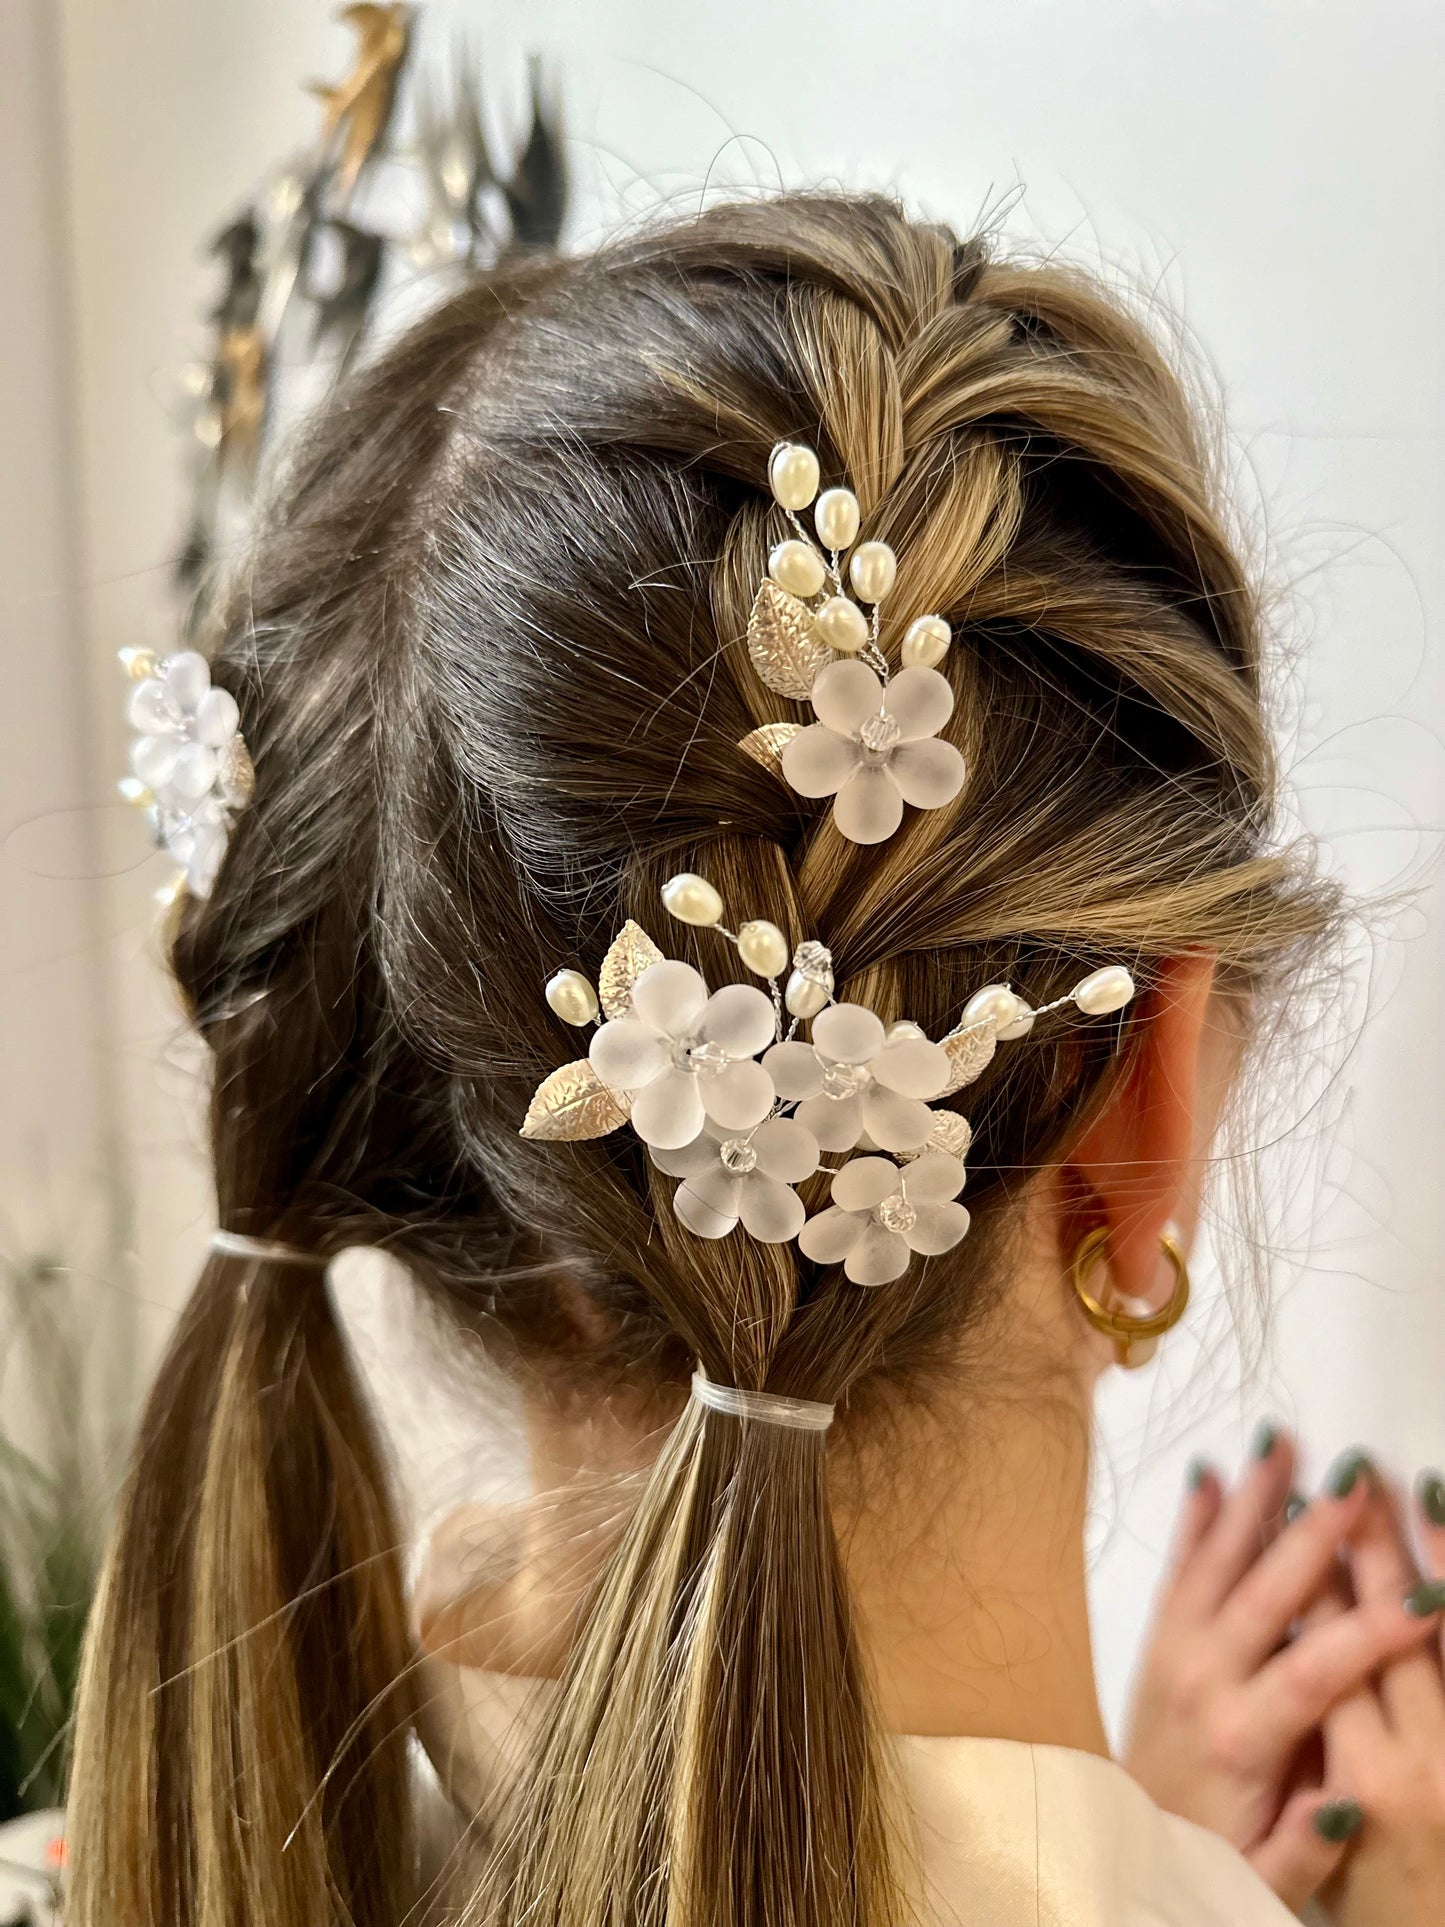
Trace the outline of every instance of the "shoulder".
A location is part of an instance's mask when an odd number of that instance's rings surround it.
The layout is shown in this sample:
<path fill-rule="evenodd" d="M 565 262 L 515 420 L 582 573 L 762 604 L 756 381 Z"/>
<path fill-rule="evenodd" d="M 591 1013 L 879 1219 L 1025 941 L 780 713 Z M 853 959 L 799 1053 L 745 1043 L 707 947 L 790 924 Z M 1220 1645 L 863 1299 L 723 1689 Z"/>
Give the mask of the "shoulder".
<path fill-rule="evenodd" d="M 1285 1927 L 1295 1919 L 1230 1846 L 1204 1829 L 1161 1811 L 1117 1763 L 1067 1749 L 1006 1740 L 909 1737 L 898 1740 L 901 1786 L 913 1822 L 916 1878 L 925 1919 L 974 1927 L 1138 1927 Z"/>

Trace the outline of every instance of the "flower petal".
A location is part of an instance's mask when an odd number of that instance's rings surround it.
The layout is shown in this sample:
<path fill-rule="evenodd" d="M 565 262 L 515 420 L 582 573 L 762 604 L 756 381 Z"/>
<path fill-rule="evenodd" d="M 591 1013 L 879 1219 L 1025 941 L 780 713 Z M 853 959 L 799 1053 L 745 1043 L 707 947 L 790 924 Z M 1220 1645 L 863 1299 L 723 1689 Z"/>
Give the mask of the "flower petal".
<path fill-rule="evenodd" d="M 813 798 L 833 795 L 856 769 L 860 760 L 860 750 L 850 736 L 843 735 L 818 722 L 803 729 L 784 746 L 781 759 L 783 775 L 791 787 L 802 796 Z"/>
<path fill-rule="evenodd" d="M 588 1055 L 593 1068 L 601 1082 L 615 1090 L 640 1090 L 668 1068 L 669 1062 L 666 1046 L 651 1027 L 630 1016 L 605 1022 L 595 1031 L 590 1043 Z"/>
<path fill-rule="evenodd" d="M 683 1037 L 691 1035 L 708 1000 L 707 985 L 698 971 L 682 961 L 665 959 L 650 966 L 639 975 L 632 987 L 631 998 L 632 1011 L 636 1018 L 666 1036 Z"/>
<path fill-rule="evenodd" d="M 938 809 L 953 800 L 963 788 L 967 767 L 961 752 L 951 743 L 933 738 L 900 743 L 889 760 L 888 769 L 905 802 L 919 809 Z"/>
<path fill-rule="evenodd" d="M 733 1058 L 750 1058 L 773 1042 L 776 1036 L 776 1021 L 774 1007 L 769 997 L 756 987 L 735 984 L 722 987 L 709 998 L 700 1018 L 699 1030 L 702 1037 L 718 1044 Z"/>
<path fill-rule="evenodd" d="M 966 1208 L 956 1203 L 923 1204 L 917 1211 L 914 1225 L 903 1235 L 911 1250 L 924 1255 L 937 1255 L 952 1249 L 967 1233 L 971 1220 Z"/>
<path fill-rule="evenodd" d="M 820 1148 L 813 1134 L 796 1120 L 777 1118 L 765 1122 L 752 1133 L 751 1142 L 757 1156 L 757 1168 L 768 1178 L 789 1185 L 801 1182 L 815 1172 L 819 1162 Z"/>
<path fill-rule="evenodd" d="M 651 1150 L 652 1162 L 666 1174 L 676 1177 L 689 1177 L 713 1168 L 720 1168 L 718 1139 L 706 1130 L 690 1143 L 678 1148 L 655 1147 Z"/>
<path fill-rule="evenodd" d="M 639 1092 L 632 1105 L 631 1122 L 638 1136 L 651 1147 L 667 1150 L 680 1148 L 691 1143 L 701 1132 L 704 1120 L 703 1104 L 697 1076 L 670 1066 Z"/>
<path fill-rule="evenodd" d="M 708 1238 L 725 1236 L 738 1222 L 742 1182 L 715 1164 L 712 1171 L 683 1179 L 674 1195 L 674 1209 L 681 1222 L 697 1235 Z"/>
<path fill-rule="evenodd" d="M 840 832 L 851 841 L 864 845 L 878 844 L 894 834 L 902 820 L 903 799 L 885 767 L 858 768 L 836 795 L 833 806 L 833 819 Z"/>
<path fill-rule="evenodd" d="M 887 1045 L 869 1061 L 869 1069 L 878 1084 L 907 1096 L 923 1099 L 935 1098 L 942 1093 L 952 1073 L 952 1064 L 946 1051 L 939 1045 L 922 1038 L 909 1038 Z"/>
<path fill-rule="evenodd" d="M 862 1236 L 847 1257 L 845 1264 L 845 1275 L 855 1284 L 866 1287 L 878 1286 L 896 1279 L 908 1266 L 910 1255 L 908 1244 L 903 1237 L 876 1224 L 868 1224 Z"/>
<path fill-rule="evenodd" d="M 795 1120 L 811 1133 L 823 1151 L 836 1152 L 851 1150 L 856 1144 L 863 1127 L 862 1105 L 858 1096 L 836 1099 L 820 1095 L 801 1103 L 795 1113 Z"/>
<path fill-rule="evenodd" d="M 963 1187 L 966 1174 L 962 1161 L 943 1152 L 929 1152 L 908 1165 L 906 1172 L 906 1193 L 911 1203 L 939 1203 L 954 1198 Z"/>
<path fill-rule="evenodd" d="M 764 1243 L 785 1243 L 797 1235 L 805 1224 L 805 1209 L 796 1192 L 786 1184 L 755 1172 L 742 1179 L 739 1210 L 744 1228 L 750 1235 Z"/>
<path fill-rule="evenodd" d="M 747 1060 L 735 1060 L 716 1074 L 695 1079 L 706 1114 L 718 1124 L 735 1131 L 747 1130 L 767 1116 L 775 1096 L 772 1079 L 760 1064 Z"/>
<path fill-rule="evenodd" d="M 831 1206 L 807 1220 L 797 1237 L 800 1251 L 816 1263 L 830 1264 L 842 1261 L 859 1241 L 868 1222 L 860 1215 Z"/>
<path fill-rule="evenodd" d="M 953 690 L 947 679 L 934 668 L 908 667 L 890 680 L 886 694 L 887 711 L 899 725 L 904 743 L 934 736 L 949 718 L 954 706 Z"/>
<path fill-rule="evenodd" d="M 795 1040 L 774 1045 L 763 1055 L 762 1064 L 773 1078 L 778 1096 L 789 1101 L 815 1097 L 822 1089 L 823 1069 L 811 1044 Z"/>
<path fill-rule="evenodd" d="M 915 1151 L 926 1142 L 934 1123 L 933 1114 L 925 1103 L 875 1085 L 862 1094 L 863 1125 L 879 1149 L 891 1152 Z"/>
<path fill-rule="evenodd" d="M 867 1064 L 884 1045 L 885 1029 L 880 1019 L 865 1007 L 850 1002 L 827 1006 L 813 1020 L 811 1030 L 812 1043 L 822 1056 L 835 1062 L 857 1065 Z"/>
<path fill-rule="evenodd" d="M 819 722 L 841 735 L 852 738 L 867 717 L 878 712 L 882 705 L 883 687 L 874 671 L 856 658 L 846 658 L 828 664 L 820 671 L 813 684 L 810 698 Z"/>
<path fill-rule="evenodd" d="M 899 1190 L 901 1179 L 899 1168 L 889 1159 L 878 1157 L 853 1158 L 834 1176 L 831 1192 L 834 1203 L 844 1210 L 855 1212 L 869 1210 Z"/>

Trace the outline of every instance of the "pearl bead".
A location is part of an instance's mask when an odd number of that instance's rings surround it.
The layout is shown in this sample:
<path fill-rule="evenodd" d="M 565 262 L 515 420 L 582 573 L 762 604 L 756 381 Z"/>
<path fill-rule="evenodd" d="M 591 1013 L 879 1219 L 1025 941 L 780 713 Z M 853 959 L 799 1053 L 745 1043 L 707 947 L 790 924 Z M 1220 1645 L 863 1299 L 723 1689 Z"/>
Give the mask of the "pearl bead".
<path fill-rule="evenodd" d="M 827 985 L 806 977 L 796 968 L 789 977 L 785 991 L 785 1005 L 790 1014 L 801 1019 L 812 1019 L 830 1002 L 831 993 Z"/>
<path fill-rule="evenodd" d="M 1020 1000 L 1006 985 L 988 985 L 973 995 L 965 1007 L 960 1028 L 989 1023 L 998 1034 L 1018 1020 L 1023 1007 Z"/>
<path fill-rule="evenodd" d="M 118 651 L 118 658 L 126 675 L 133 680 L 138 681 L 155 676 L 158 664 L 154 651 L 147 649 L 126 646 Z"/>
<path fill-rule="evenodd" d="M 915 1023 L 908 1020 L 898 1020 L 888 1026 L 885 1033 L 885 1042 L 890 1043 L 926 1039 L 926 1033 Z"/>
<path fill-rule="evenodd" d="M 880 603 L 894 586 L 897 566 L 894 552 L 886 543 L 874 541 L 861 544 L 854 552 L 850 560 L 849 573 L 852 586 L 861 600 L 870 604 Z"/>
<path fill-rule="evenodd" d="M 737 946 L 740 956 L 749 969 L 762 977 L 775 978 L 787 967 L 790 952 L 787 939 L 781 929 L 770 921 L 758 919 L 744 922 L 738 932 Z"/>
<path fill-rule="evenodd" d="M 1091 1015 L 1107 1014 L 1122 1008 L 1134 997 L 1136 986 L 1128 970 L 1119 964 L 1102 968 L 1085 978 L 1072 993 L 1075 1004 L 1081 1012 Z"/>
<path fill-rule="evenodd" d="M 148 786 L 132 775 L 119 779 L 117 787 L 122 797 L 128 804 L 138 808 L 148 808 L 155 802 L 154 794 Z"/>
<path fill-rule="evenodd" d="M 807 543 L 794 539 L 783 542 L 772 550 L 769 560 L 769 572 L 775 582 L 787 592 L 801 598 L 809 598 L 821 590 L 825 577 L 825 567 L 822 557 Z"/>
<path fill-rule="evenodd" d="M 1021 1000 L 1017 1000 L 1019 1005 L 1019 1014 L 1011 1024 L 996 1033 L 999 1041 L 1014 1041 L 1027 1035 L 1033 1027 L 1035 1020 L 1035 1013 Z"/>
<path fill-rule="evenodd" d="M 902 662 L 905 666 L 936 667 L 946 654 L 951 638 L 950 625 L 938 615 L 926 615 L 915 620 L 906 631 L 901 647 Z"/>
<path fill-rule="evenodd" d="M 783 443 L 773 450 L 769 466 L 769 480 L 774 497 L 783 508 L 796 512 L 805 508 L 812 502 L 817 492 L 820 476 L 819 462 L 815 453 L 804 445 Z"/>
<path fill-rule="evenodd" d="M 839 653 L 852 654 L 862 648 L 870 633 L 868 621 L 860 607 L 847 596 L 833 596 L 818 610 L 814 620 L 815 634 L 829 647 Z"/>
<path fill-rule="evenodd" d="M 664 906 L 678 920 L 695 926 L 708 927 L 717 925 L 723 914 L 723 901 L 715 887 L 703 877 L 690 873 L 682 873 L 669 880 L 664 886 L 661 893 Z"/>
<path fill-rule="evenodd" d="M 547 983 L 544 994 L 549 1007 L 562 1021 L 574 1026 L 583 1026 L 597 1016 L 599 1008 L 597 993 L 588 979 L 577 970 L 563 969 L 555 974 Z"/>
<path fill-rule="evenodd" d="M 818 497 L 814 518 L 819 538 L 827 549 L 836 552 L 848 548 L 856 539 L 860 523 L 860 508 L 856 497 L 850 489 L 833 487 Z"/>

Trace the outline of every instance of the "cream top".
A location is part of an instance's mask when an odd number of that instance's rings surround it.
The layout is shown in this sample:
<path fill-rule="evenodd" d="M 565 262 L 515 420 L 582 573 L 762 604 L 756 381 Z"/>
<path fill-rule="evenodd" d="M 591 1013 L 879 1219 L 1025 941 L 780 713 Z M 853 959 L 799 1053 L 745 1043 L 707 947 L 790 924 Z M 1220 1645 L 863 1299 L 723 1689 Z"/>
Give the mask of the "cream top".
<path fill-rule="evenodd" d="M 895 1742 L 912 1818 L 921 1919 L 938 1927 L 1208 1927 L 1287 1927 L 1293 1916 L 1231 1847 L 1209 1831 L 1160 1810 L 1119 1764 L 1071 1749 L 999 1739 L 899 1736 Z M 489 1789 L 512 1765 L 548 1683 L 447 1665 L 428 1661 L 431 1706 L 427 1746 L 443 1780 L 464 1811 L 480 1811 Z"/>

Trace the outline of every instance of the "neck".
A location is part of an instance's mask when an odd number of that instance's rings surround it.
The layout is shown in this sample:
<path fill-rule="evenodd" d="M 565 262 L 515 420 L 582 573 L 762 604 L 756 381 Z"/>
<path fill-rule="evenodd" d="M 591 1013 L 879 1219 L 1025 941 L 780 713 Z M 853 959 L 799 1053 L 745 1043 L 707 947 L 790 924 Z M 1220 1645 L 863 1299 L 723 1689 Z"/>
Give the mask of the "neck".
<path fill-rule="evenodd" d="M 1045 1377 L 1021 1384 L 966 1419 L 937 1408 L 888 1443 L 891 1464 L 925 1468 L 915 1504 L 905 1491 L 896 1507 L 880 1506 L 877 1479 L 864 1477 L 858 1488 L 872 1502 L 851 1506 L 845 1489 L 834 1500 L 841 1541 L 885 1725 L 898 1732 L 1004 1738 L 1058 1745 L 1108 1757 L 1109 1747 L 1098 1702 L 1090 1641 L 1083 1533 L 1089 1482 L 1090 1386 L 1079 1377 L 1059 1375 L 1045 1398 L 1038 1394 Z M 975 1365 L 974 1380 L 997 1383 L 996 1375 Z"/>

